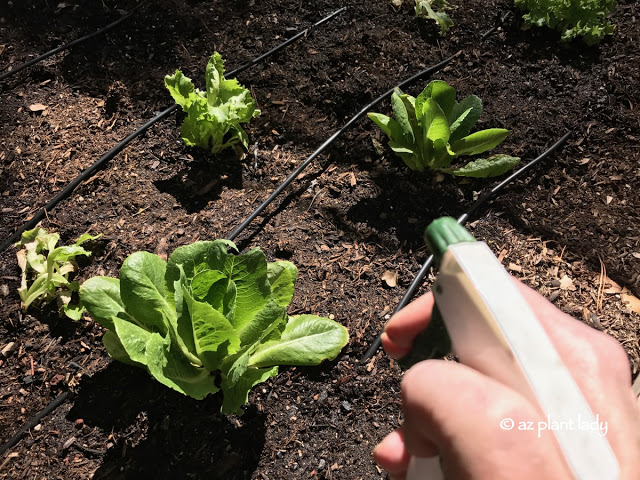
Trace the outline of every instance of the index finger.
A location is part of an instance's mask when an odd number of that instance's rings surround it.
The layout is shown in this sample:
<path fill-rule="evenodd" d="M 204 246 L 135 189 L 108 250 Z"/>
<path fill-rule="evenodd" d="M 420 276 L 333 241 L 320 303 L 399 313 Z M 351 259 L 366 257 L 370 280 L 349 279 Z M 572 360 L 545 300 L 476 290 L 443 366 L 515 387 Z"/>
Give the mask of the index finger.
<path fill-rule="evenodd" d="M 395 358 L 399 358 L 408 354 L 417 335 L 423 331 L 429 325 L 434 304 L 433 294 L 428 292 L 415 300 L 392 316 L 385 328 L 382 337 L 383 346 L 387 354 Z"/>

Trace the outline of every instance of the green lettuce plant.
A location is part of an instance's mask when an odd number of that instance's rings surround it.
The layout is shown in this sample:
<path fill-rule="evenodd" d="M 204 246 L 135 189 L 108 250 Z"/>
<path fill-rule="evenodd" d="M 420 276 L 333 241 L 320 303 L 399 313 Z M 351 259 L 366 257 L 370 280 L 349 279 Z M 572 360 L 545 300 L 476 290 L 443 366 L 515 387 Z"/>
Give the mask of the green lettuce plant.
<path fill-rule="evenodd" d="M 506 155 L 495 155 L 485 159 L 474 160 L 461 167 L 454 167 L 450 165 L 456 157 L 464 155 L 476 155 L 492 149 L 504 140 L 509 133 L 506 129 L 495 128 L 469 133 L 480 117 L 482 110 L 482 102 L 476 95 L 467 96 L 460 102 L 456 102 L 456 90 L 443 81 L 432 81 L 416 99 L 396 89 L 390 98 L 395 119 L 379 113 L 368 113 L 368 117 L 378 125 L 389 137 L 389 147 L 413 170 L 422 171 L 429 169 L 458 176 L 477 177 L 488 177 L 501 175 L 519 163 L 519 158 Z"/>
<path fill-rule="evenodd" d="M 437 22 L 440 28 L 440 33 L 444 34 L 454 25 L 452 20 L 446 12 L 451 8 L 449 4 L 446 0 L 416 0 L 415 11 L 416 16 L 425 19 L 431 19 Z"/>
<path fill-rule="evenodd" d="M 614 9 L 616 4 L 615 0 L 514 0 L 515 6 L 528 12 L 523 17 L 527 24 L 539 26 L 546 26 L 559 31 L 562 35 L 562 40 L 567 41 L 581 37 L 587 45 L 598 44 L 605 36 L 613 33 L 615 28 L 607 19 Z"/>
<path fill-rule="evenodd" d="M 348 341 L 347 330 L 335 321 L 313 315 L 288 316 L 286 310 L 293 297 L 297 268 L 287 261 L 267 262 L 262 251 L 257 248 L 239 256 L 227 252 L 236 246 L 225 239 L 197 243 L 177 248 L 166 262 L 156 255 L 138 251 L 126 259 L 120 271 L 120 278 L 93 277 L 80 286 L 81 300 L 93 318 L 107 330 L 102 340 L 110 356 L 119 361 L 145 369 L 160 383 L 197 400 L 222 389 L 223 395 L 222 413 L 241 413 L 251 387 L 277 374 L 279 365 L 316 365 L 327 359 L 334 359 Z"/>
<path fill-rule="evenodd" d="M 206 90 L 202 91 L 195 88 L 192 81 L 177 69 L 174 75 L 165 76 L 165 85 L 175 101 L 188 114 L 181 127 L 182 140 L 189 146 L 197 146 L 209 150 L 215 154 L 226 148 L 240 145 L 248 149 L 248 135 L 240 124 L 248 122 L 260 114 L 255 102 L 248 89 L 244 88 L 237 80 L 224 78 L 224 64 L 220 54 L 216 51 L 210 58 L 205 71 Z"/>
<path fill-rule="evenodd" d="M 18 263 L 21 269 L 21 285 L 18 290 L 25 313 L 31 305 L 57 301 L 60 314 L 64 314 L 74 320 L 79 320 L 84 310 L 81 304 L 72 304 L 71 300 L 73 293 L 78 291 L 79 286 L 78 282 L 69 280 L 69 276 L 77 270 L 77 264 L 74 259 L 78 255 L 90 256 L 91 252 L 84 249 L 81 244 L 88 240 L 98 239 L 101 235 L 93 236 L 86 233 L 79 237 L 73 245 L 67 246 L 56 246 L 60 238 L 58 233 L 50 233 L 44 228 L 35 228 L 22 233 L 21 240 L 14 245 L 19 248 L 17 252 Z"/>

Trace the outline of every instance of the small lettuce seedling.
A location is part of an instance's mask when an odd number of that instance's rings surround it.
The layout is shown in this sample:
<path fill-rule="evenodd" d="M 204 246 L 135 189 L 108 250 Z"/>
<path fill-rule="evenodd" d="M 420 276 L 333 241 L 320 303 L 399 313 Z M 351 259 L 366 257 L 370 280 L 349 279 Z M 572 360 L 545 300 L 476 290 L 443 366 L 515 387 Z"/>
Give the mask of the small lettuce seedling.
<path fill-rule="evenodd" d="M 415 11 L 416 16 L 425 19 L 431 19 L 437 22 L 440 28 L 440 33 L 444 34 L 454 25 L 453 22 L 449 16 L 445 11 L 451 8 L 449 4 L 446 0 L 416 0 Z"/>
<path fill-rule="evenodd" d="M 222 413 L 241 413 L 251 387 L 277 374 L 279 365 L 317 365 L 326 359 L 333 360 L 348 341 L 348 331 L 335 321 L 313 315 L 287 316 L 286 309 L 293 297 L 297 268 L 287 261 L 267 262 L 262 251 L 257 248 L 239 256 L 227 252 L 236 245 L 224 239 L 197 243 L 177 248 L 166 262 L 156 255 L 138 251 L 126 259 L 120 271 L 120 278 L 95 277 L 84 282 L 80 288 L 81 300 L 93 318 L 108 330 L 102 339 L 110 356 L 119 361 L 146 369 L 159 383 L 198 400 L 221 389 L 223 393 Z"/>
<path fill-rule="evenodd" d="M 587 45 L 593 45 L 599 43 L 607 35 L 611 35 L 616 28 L 606 19 L 615 9 L 616 4 L 615 0 L 514 0 L 515 7 L 529 11 L 522 17 L 528 25 L 545 26 L 561 32 L 563 41 L 568 41 L 581 37 Z"/>
<path fill-rule="evenodd" d="M 69 281 L 69 275 L 77 270 L 77 264 L 73 258 L 79 255 L 91 256 L 91 252 L 84 249 L 81 244 L 88 240 L 93 240 L 98 238 L 102 235 L 92 236 L 86 233 L 79 237 L 73 245 L 56 247 L 60 238 L 57 233 L 50 233 L 41 227 L 23 232 L 20 241 L 15 244 L 16 247 L 25 247 L 17 251 L 18 263 L 22 271 L 20 288 L 18 290 L 25 313 L 30 306 L 57 300 L 60 314 L 64 314 L 74 320 L 79 320 L 84 310 L 81 304 L 72 304 L 71 299 L 73 292 L 77 292 L 79 287 L 78 281 Z"/>
<path fill-rule="evenodd" d="M 392 95 L 391 101 L 395 119 L 379 113 L 368 113 L 368 117 L 378 125 L 389 137 L 389 147 L 413 170 L 422 171 L 430 169 L 458 176 L 477 177 L 489 177 L 501 175 L 520 162 L 519 158 L 506 155 L 495 155 L 488 158 L 472 161 L 459 168 L 449 166 L 455 158 L 462 155 L 476 155 L 492 149 L 504 140 L 509 133 L 506 129 L 495 128 L 483 130 L 470 134 L 472 128 L 480 117 L 482 110 L 482 102 L 476 95 L 467 96 L 460 102 L 456 102 L 456 90 L 443 81 L 432 81 L 417 98 L 403 93 L 397 88 Z"/>
<path fill-rule="evenodd" d="M 229 147 L 234 147 L 240 144 L 248 149 L 248 135 L 240 125 L 249 121 L 260 114 L 255 101 L 248 90 L 235 79 L 224 79 L 224 64 L 220 54 L 216 51 L 210 58 L 206 68 L 206 92 L 195 88 L 192 81 L 177 69 L 174 75 L 165 76 L 165 85 L 176 102 L 188 114 L 181 127 L 182 140 L 189 146 L 197 146 L 209 150 L 215 154 Z"/>

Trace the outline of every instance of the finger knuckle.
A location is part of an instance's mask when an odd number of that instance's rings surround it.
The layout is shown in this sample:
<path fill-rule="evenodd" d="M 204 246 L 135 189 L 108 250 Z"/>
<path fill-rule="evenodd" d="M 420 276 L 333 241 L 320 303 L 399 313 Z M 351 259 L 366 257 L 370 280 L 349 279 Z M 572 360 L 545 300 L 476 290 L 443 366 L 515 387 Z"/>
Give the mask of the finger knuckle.
<path fill-rule="evenodd" d="M 607 334 L 603 334 L 599 336 L 596 348 L 600 361 L 610 376 L 620 383 L 628 383 L 630 379 L 630 375 L 629 360 L 627 354 L 624 349 L 617 340 Z"/>
<path fill-rule="evenodd" d="M 629 362 L 626 352 L 622 347 L 613 337 L 601 332 L 594 331 L 593 334 L 583 338 L 577 345 L 581 346 L 580 351 L 582 359 L 581 366 L 583 373 L 587 378 L 598 379 L 601 381 L 611 381 L 619 385 L 628 383 L 630 378 Z"/>

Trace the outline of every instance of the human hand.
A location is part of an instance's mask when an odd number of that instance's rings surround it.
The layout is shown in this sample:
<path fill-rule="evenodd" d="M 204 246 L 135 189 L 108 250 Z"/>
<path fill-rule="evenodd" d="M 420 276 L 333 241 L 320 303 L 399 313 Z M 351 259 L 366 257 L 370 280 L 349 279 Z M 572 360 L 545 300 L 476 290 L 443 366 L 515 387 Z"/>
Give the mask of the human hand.
<path fill-rule="evenodd" d="M 405 480 L 410 456 L 425 457 L 439 456 L 446 479 L 498 480 L 518 478 L 524 480 L 553 479 L 561 480 L 573 478 L 550 432 L 544 431 L 539 438 L 537 430 L 500 429 L 500 421 L 507 418 L 520 422 L 545 422 L 538 408 L 516 391 L 464 365 L 440 360 L 429 360 L 417 364 L 406 372 L 402 384 L 404 423 L 402 428 L 388 435 L 374 450 L 375 460 L 396 480 Z M 521 293 L 537 316 L 560 356 L 581 389 L 594 414 L 607 426 L 606 436 L 618 460 L 621 469 L 620 480 L 634 480 L 640 479 L 640 414 L 631 388 L 628 359 L 623 349 L 612 337 L 588 327 L 563 313 L 535 291 L 518 282 Z M 392 317 L 382 336 L 383 347 L 391 357 L 400 358 L 409 352 L 415 338 L 429 323 L 434 302 L 432 294 L 425 294 Z"/>

